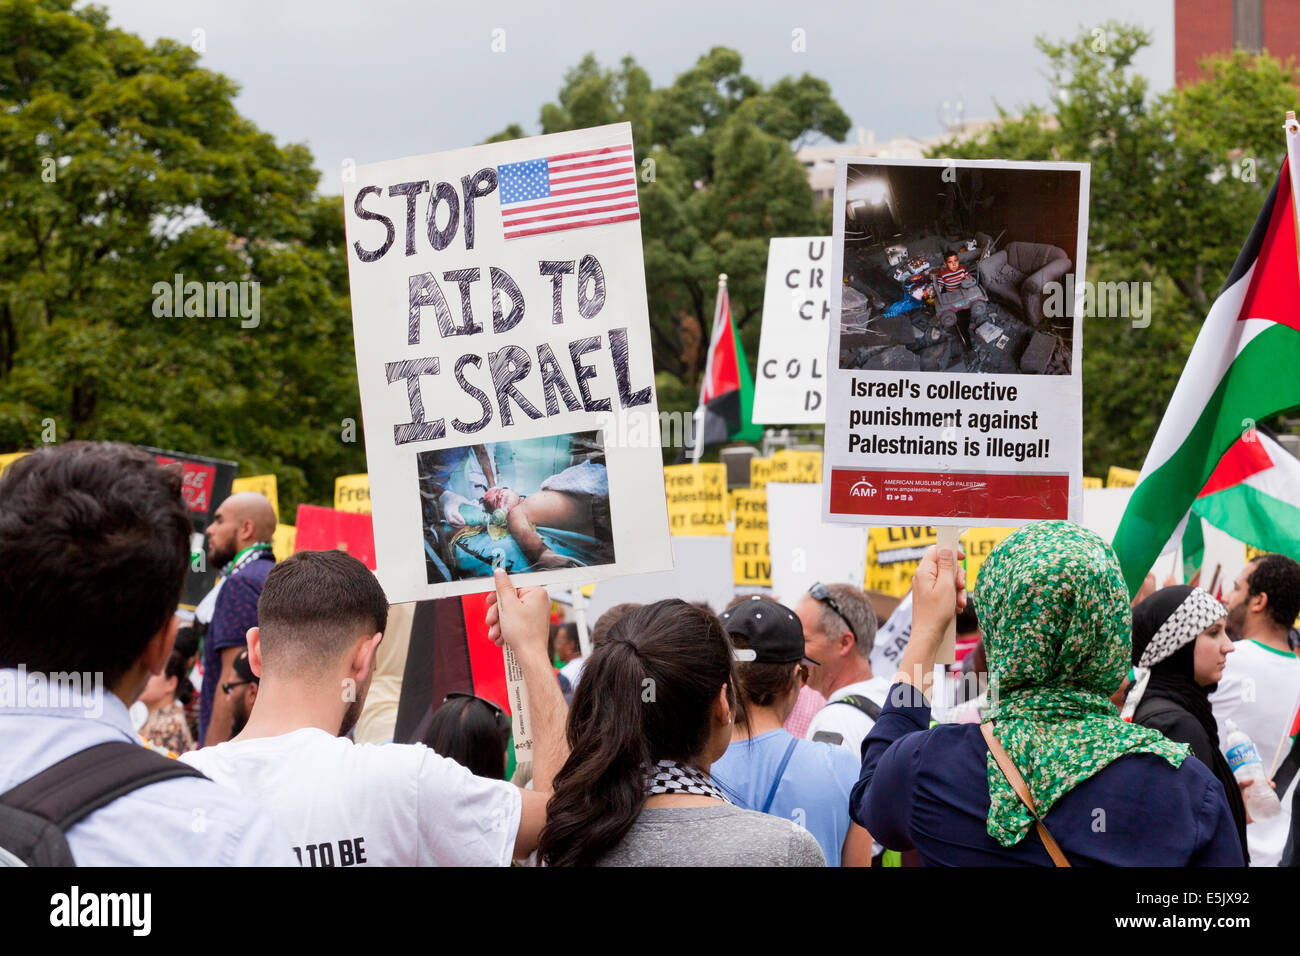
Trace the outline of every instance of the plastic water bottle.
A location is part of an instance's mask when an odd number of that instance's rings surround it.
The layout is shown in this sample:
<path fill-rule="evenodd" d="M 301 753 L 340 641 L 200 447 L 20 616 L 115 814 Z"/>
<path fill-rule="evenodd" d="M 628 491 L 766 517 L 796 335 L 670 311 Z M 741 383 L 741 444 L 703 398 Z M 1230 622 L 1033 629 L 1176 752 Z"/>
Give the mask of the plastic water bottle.
<path fill-rule="evenodd" d="M 1266 772 L 1254 742 L 1239 729 L 1232 720 L 1228 720 L 1225 725 L 1228 732 L 1226 740 L 1226 758 L 1236 780 L 1240 782 L 1250 781 L 1252 785 L 1242 792 L 1251 821 L 1260 821 L 1277 815 L 1281 809 L 1280 799 L 1269 784 Z"/>

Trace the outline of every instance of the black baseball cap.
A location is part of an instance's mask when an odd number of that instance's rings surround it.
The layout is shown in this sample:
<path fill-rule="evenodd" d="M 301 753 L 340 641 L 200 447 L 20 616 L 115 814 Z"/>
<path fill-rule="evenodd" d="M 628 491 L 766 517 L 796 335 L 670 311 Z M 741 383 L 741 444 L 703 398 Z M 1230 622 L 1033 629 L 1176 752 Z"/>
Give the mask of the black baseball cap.
<path fill-rule="evenodd" d="M 755 596 L 722 612 L 720 619 L 728 634 L 744 636 L 754 653 L 753 661 L 764 663 L 791 663 L 798 662 L 820 667 L 818 662 L 804 655 L 805 645 L 802 624 L 793 611 L 783 605 Z"/>
<path fill-rule="evenodd" d="M 239 681 L 250 681 L 260 684 L 260 679 L 252 672 L 248 657 L 248 650 L 245 648 L 237 654 L 232 664 L 232 669 Z"/>

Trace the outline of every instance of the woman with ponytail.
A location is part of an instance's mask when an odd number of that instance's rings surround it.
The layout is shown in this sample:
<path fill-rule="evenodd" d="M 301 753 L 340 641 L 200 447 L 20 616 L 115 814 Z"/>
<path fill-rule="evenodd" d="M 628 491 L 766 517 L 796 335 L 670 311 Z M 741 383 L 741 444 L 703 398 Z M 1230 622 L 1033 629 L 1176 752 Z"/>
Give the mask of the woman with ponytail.
<path fill-rule="evenodd" d="M 623 616 L 589 658 L 573 699 L 567 726 L 570 756 L 556 777 L 539 846 L 540 859 L 550 866 L 757 865 L 824 865 L 823 853 L 810 833 L 778 818 L 733 806 L 710 780 L 709 768 L 728 748 L 738 704 L 732 645 L 715 615 L 676 599 L 643 606 Z"/>

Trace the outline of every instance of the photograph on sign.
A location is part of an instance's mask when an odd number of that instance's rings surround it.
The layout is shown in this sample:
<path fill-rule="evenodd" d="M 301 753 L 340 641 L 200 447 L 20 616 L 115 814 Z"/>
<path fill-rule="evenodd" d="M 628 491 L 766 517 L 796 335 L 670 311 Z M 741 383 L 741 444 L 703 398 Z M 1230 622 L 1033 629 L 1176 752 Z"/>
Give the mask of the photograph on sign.
<path fill-rule="evenodd" d="M 831 324 L 828 351 L 823 513 L 828 521 L 882 525 L 1013 526 L 1037 519 L 1078 519 L 1082 479 L 1082 328 L 1086 247 L 1089 170 L 1088 164 L 952 160 L 839 159 L 836 170 L 832 248 Z"/>
<path fill-rule="evenodd" d="M 456 447 L 419 453 L 417 460 L 424 527 L 424 551 L 429 584 L 491 576 L 496 567 L 513 574 L 536 570 L 613 564 L 615 557 L 609 505 L 609 486 L 599 432 L 592 432 Z"/>
<path fill-rule="evenodd" d="M 378 576 L 391 602 L 406 602 L 487 590 L 493 563 L 530 576 L 521 584 L 579 585 L 614 575 L 662 570 L 671 564 L 642 249 L 637 176 L 630 124 L 618 124 L 361 166 L 343 193 L 359 391 L 365 428 L 369 506 L 373 515 Z M 512 455 L 523 476 L 510 488 L 480 484 Z M 448 489 L 477 507 L 448 506 Z M 524 459 L 544 446 L 545 467 Z M 532 516 L 547 500 L 562 507 Z"/>
<path fill-rule="evenodd" d="M 819 424 L 825 421 L 824 389 L 829 315 L 830 237 L 792 237 L 771 239 L 769 245 L 758 362 L 752 416 L 753 422 L 768 424 Z"/>

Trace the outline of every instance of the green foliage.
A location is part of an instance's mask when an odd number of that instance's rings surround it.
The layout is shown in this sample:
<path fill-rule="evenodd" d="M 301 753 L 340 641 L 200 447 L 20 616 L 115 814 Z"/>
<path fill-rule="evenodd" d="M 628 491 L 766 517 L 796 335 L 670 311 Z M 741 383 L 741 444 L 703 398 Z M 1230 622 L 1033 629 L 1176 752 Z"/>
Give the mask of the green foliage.
<path fill-rule="evenodd" d="M 305 146 L 280 146 L 234 110 L 235 85 L 224 76 L 197 67 L 197 53 L 168 39 L 148 46 L 135 36 L 109 27 L 105 11 L 92 7 L 73 10 L 71 0 L 3 0 L 0 4 L 0 404 L 0 450 L 28 449 L 40 441 L 44 420 L 53 419 L 57 439 L 117 439 L 236 459 L 242 474 L 277 473 L 283 510 L 290 516 L 299 500 L 329 501 L 335 475 L 364 469 L 363 446 L 340 441 L 342 419 L 359 420 L 339 199 L 316 196 L 317 173 Z M 256 327 L 243 328 L 241 317 L 157 316 L 155 284 L 171 284 L 176 273 L 187 282 L 260 282 L 260 312 Z"/>
<path fill-rule="evenodd" d="M 1133 57 L 1151 38 L 1138 28 L 1110 22 L 1099 31 L 1083 29 L 1074 39 L 1059 43 L 1038 40 L 1058 102 L 1053 106 L 1027 106 L 1016 119 L 1001 111 L 1002 122 L 975 141 L 946 143 L 933 152 L 938 156 L 1091 162 L 1088 278 L 1094 281 L 1152 282 L 1151 326 L 1135 329 L 1128 319 L 1097 317 L 1084 322 L 1084 471 L 1103 476 L 1109 466 L 1140 467 L 1211 302 L 1229 271 L 1273 183 L 1286 152 L 1281 123 L 1286 109 L 1296 109 L 1300 72 L 1271 58 L 1241 53 L 1208 61 L 1203 81 L 1152 97 L 1143 78 L 1131 69 Z"/>
<path fill-rule="evenodd" d="M 811 189 L 791 147 L 792 141 L 820 134 L 840 141 L 850 124 L 824 81 L 808 76 L 786 77 L 767 87 L 743 73 L 740 54 L 717 46 L 666 87 L 654 88 L 647 73 L 629 57 L 613 69 L 604 69 L 591 54 L 567 74 L 556 101 L 542 107 L 539 121 L 544 134 L 625 121 L 632 126 L 640 179 L 641 223 L 660 409 L 690 411 L 696 402 L 705 349 L 696 347 L 698 336 L 712 321 L 718 274 L 727 272 L 733 313 L 751 366 L 756 361 L 768 242 L 771 237 L 829 234 L 828 210 L 815 210 Z M 489 142 L 519 132 L 516 124 Z"/>

